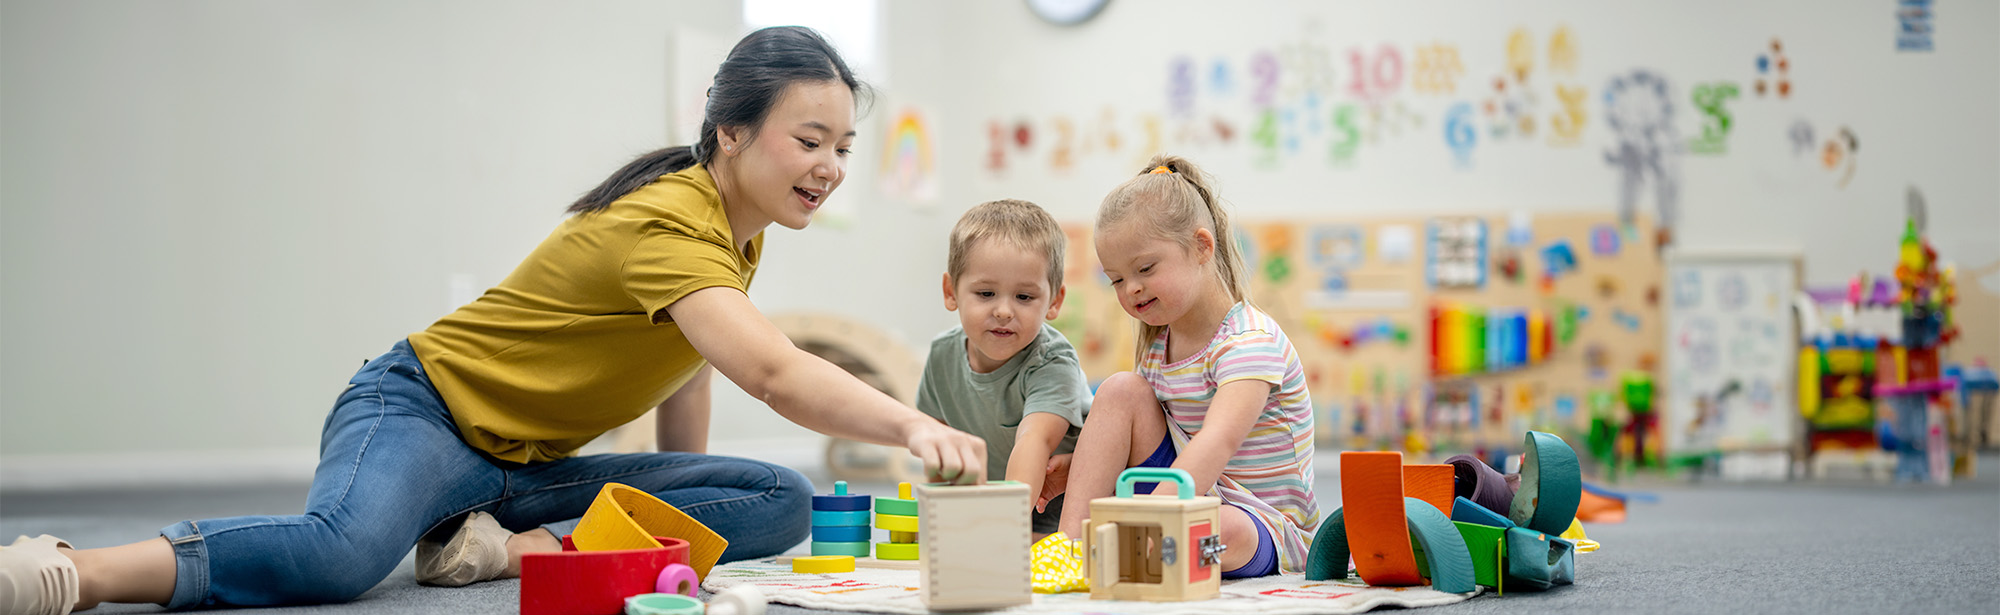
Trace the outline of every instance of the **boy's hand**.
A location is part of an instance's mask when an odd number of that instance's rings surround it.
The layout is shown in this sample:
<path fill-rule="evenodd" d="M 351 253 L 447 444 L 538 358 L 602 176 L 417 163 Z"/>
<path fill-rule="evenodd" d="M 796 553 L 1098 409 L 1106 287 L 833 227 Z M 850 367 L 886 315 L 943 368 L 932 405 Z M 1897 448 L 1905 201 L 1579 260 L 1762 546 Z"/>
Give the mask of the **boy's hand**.
<path fill-rule="evenodd" d="M 984 440 L 926 417 L 915 424 L 907 439 L 906 448 L 921 459 L 926 470 L 927 479 L 931 481 L 965 485 L 983 484 L 986 477 L 986 447 Z"/>
<path fill-rule="evenodd" d="M 1045 512 L 1046 505 L 1055 497 L 1065 492 L 1072 454 L 1061 454 L 1051 456 L 1046 467 L 1044 480 L 1035 507 L 1036 512 Z"/>

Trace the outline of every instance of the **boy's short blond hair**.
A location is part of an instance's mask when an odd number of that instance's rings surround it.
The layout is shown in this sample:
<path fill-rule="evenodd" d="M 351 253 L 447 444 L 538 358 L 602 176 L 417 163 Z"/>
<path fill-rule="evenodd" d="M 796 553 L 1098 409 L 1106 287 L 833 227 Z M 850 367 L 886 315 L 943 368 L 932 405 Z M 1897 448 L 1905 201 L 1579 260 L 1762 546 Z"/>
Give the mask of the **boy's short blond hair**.
<path fill-rule="evenodd" d="M 961 280 L 973 247 L 981 241 L 997 239 L 1029 251 L 1043 253 L 1047 262 L 1047 275 L 1051 293 L 1062 287 L 1066 241 L 1065 234 L 1051 215 L 1038 205 L 1018 199 L 1003 199 L 983 203 L 968 210 L 955 225 L 950 235 L 947 272 L 955 285 Z"/>

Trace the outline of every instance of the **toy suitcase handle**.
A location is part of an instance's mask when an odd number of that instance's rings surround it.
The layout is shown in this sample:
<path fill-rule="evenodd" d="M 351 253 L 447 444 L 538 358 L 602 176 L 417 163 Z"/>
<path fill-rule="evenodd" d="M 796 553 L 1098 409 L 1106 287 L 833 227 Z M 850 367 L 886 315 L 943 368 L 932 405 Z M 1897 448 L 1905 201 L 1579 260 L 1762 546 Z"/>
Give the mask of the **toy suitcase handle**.
<path fill-rule="evenodd" d="M 1194 488 L 1191 475 L 1184 470 L 1173 468 L 1150 468 L 1141 467 L 1126 469 L 1118 476 L 1116 497 L 1129 498 L 1133 496 L 1133 484 L 1142 480 L 1162 482 L 1171 480 L 1178 484 L 1178 499 L 1187 500 L 1195 497 Z"/>

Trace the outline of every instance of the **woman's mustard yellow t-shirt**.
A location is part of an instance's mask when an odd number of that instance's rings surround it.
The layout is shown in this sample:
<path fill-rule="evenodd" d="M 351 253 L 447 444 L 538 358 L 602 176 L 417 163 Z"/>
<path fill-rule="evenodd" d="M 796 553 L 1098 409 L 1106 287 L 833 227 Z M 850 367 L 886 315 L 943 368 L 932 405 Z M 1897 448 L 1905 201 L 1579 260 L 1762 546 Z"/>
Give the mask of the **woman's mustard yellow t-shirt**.
<path fill-rule="evenodd" d="M 761 251 L 761 232 L 739 253 L 712 177 L 699 165 L 664 177 L 615 201 L 607 209 L 566 219 L 499 285 L 409 339 L 468 444 L 503 460 L 526 463 L 565 458 L 599 434 L 635 419 L 665 400 L 706 364 L 664 309 L 695 290 L 724 286 L 748 292 Z"/>

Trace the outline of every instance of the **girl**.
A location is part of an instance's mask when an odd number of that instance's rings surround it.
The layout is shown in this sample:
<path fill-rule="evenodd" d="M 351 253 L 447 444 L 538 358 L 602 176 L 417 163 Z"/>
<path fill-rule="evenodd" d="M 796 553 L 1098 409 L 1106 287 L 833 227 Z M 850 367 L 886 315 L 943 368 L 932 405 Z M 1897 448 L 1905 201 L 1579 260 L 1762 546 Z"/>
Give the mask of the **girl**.
<path fill-rule="evenodd" d="M 1135 358 L 1138 373 L 1118 373 L 1101 384 L 1067 471 L 1067 500 L 1082 503 L 1113 494 L 1117 475 L 1127 467 L 1172 467 L 1187 471 L 1204 493 L 1222 498 L 1223 577 L 1239 578 L 1302 570 L 1307 545 L 1320 520 L 1313 491 L 1313 417 L 1300 359 L 1275 321 L 1248 303 L 1247 274 L 1231 235 L 1229 220 L 1210 187 L 1210 179 L 1185 159 L 1162 155 L 1104 199 L 1096 220 L 1096 250 L 1122 308 L 1140 322 Z M 1088 505 L 1066 506 L 1060 528 L 1067 536 L 1078 536 Z M 1175 485 L 1161 482 L 1154 493 L 1173 494 Z M 1044 496 L 1065 488 L 1052 478 Z"/>
<path fill-rule="evenodd" d="M 768 225 L 802 229 L 843 180 L 852 139 L 857 96 L 867 92 L 830 44 L 810 29 L 787 27 L 754 31 L 733 48 L 715 77 L 697 145 L 656 150 L 627 165 L 570 207 L 570 216 L 500 285 L 366 364 L 337 401 L 323 429 L 320 459 L 304 514 L 179 522 L 149 541 L 82 551 L 47 535 L 0 549 L 0 613 L 65 613 L 105 602 L 153 602 L 173 608 L 346 602 L 375 586 L 417 545 L 417 577 L 427 584 L 456 585 L 517 575 L 522 554 L 555 550 L 607 480 L 631 484 L 675 505 L 731 541 L 722 561 L 777 554 L 801 541 L 807 533 L 810 485 L 797 471 L 763 462 L 706 456 L 711 373 L 718 370 L 788 419 L 825 434 L 907 448 L 923 459 L 934 479 L 977 482 L 985 476 L 983 442 L 915 411 L 790 343 L 746 298 Z M 661 453 L 571 457 L 584 442 L 657 406 Z"/>

